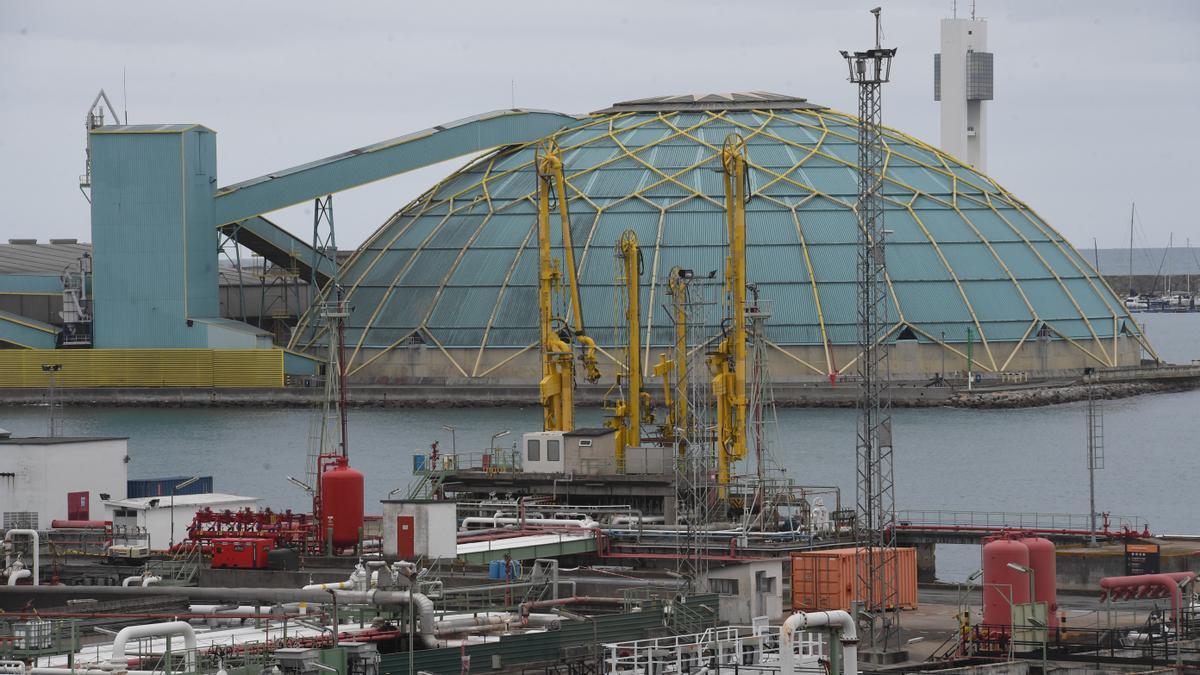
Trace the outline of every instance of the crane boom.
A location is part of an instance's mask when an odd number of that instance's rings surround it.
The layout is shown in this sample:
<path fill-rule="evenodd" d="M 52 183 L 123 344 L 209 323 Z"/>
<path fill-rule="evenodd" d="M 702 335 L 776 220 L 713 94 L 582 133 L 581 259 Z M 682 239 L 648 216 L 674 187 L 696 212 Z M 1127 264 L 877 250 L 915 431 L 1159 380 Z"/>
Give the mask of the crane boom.
<path fill-rule="evenodd" d="M 546 213 L 546 228 L 549 233 L 549 211 L 551 198 L 558 205 L 566 280 L 572 315 L 571 338 L 582 346 L 580 357 L 585 369 L 585 376 L 589 383 L 600 379 L 595 341 L 587 335 L 583 319 L 580 287 L 575 260 L 566 186 L 561 150 L 553 139 L 547 139 L 539 145 L 540 158 L 537 168 L 547 188 L 544 197 L 539 190 L 539 215 L 544 205 Z"/>
<path fill-rule="evenodd" d="M 642 271 L 642 257 L 636 234 L 633 230 L 626 230 L 619 239 L 616 250 L 626 297 L 625 314 L 628 335 L 627 354 L 627 395 L 617 402 L 614 412 L 613 425 L 617 428 L 616 455 L 618 471 L 623 471 L 626 448 L 641 445 L 642 440 L 641 431 L 644 416 L 643 403 L 649 409 L 649 395 L 643 391 L 643 379 L 641 359 L 640 326 L 640 275 Z"/>
<path fill-rule="evenodd" d="M 556 293 L 561 291 L 562 274 L 557 261 L 552 255 L 550 233 L 550 201 L 552 186 L 555 176 L 561 177 L 561 162 L 547 162 L 550 148 L 543 146 L 538 148 L 535 160 L 538 176 L 538 218 L 539 284 L 538 293 L 539 315 L 539 340 L 542 359 L 542 377 L 539 384 L 541 401 L 544 413 L 543 425 L 544 431 L 573 431 L 574 357 L 572 347 L 561 338 L 557 329 L 553 300 Z"/>
<path fill-rule="evenodd" d="M 729 248 L 725 272 L 725 297 L 727 313 L 725 335 L 714 354 L 708 359 L 713 378 L 712 387 L 717 409 L 718 472 L 718 491 L 721 499 L 727 499 L 732 463 L 744 458 L 747 450 L 745 437 L 747 402 L 746 389 L 746 303 L 745 206 L 748 197 L 745 140 L 737 134 L 730 134 L 724 142 L 721 155 L 724 178 L 725 205 Z"/>

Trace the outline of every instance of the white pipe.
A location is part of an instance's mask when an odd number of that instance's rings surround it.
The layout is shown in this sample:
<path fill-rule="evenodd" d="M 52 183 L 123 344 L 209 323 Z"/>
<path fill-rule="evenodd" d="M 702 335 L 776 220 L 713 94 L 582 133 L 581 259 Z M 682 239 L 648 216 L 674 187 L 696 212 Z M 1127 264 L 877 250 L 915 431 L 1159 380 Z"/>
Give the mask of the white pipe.
<path fill-rule="evenodd" d="M 8 586 L 16 586 L 19 580 L 25 578 L 32 576 L 30 569 L 19 569 L 8 576 Z"/>
<path fill-rule="evenodd" d="M 162 580 L 160 576 L 150 575 L 143 578 L 141 585 L 142 587 L 146 587 L 159 582 Z"/>
<path fill-rule="evenodd" d="M 349 580 L 345 581 L 320 584 L 310 584 L 304 586 L 300 589 L 306 591 L 323 590 L 354 590 L 354 582 Z"/>
<path fill-rule="evenodd" d="M 595 528 L 599 527 L 599 523 L 590 519 L 581 520 L 573 519 L 539 518 L 481 517 L 467 517 L 462 520 L 461 530 L 469 530 L 471 525 L 486 526 L 494 529 L 506 525 L 529 525 Z"/>
<path fill-rule="evenodd" d="M 11 529 L 6 532 L 4 539 L 6 555 L 5 556 L 6 569 L 11 565 L 10 555 L 11 551 L 11 540 L 14 535 L 26 535 L 33 539 L 32 553 L 33 559 L 32 571 L 33 585 L 38 587 L 40 572 L 40 543 L 38 531 L 31 529 Z"/>
<path fill-rule="evenodd" d="M 79 668 L 75 669 L 50 667 L 36 667 L 29 670 L 29 675 L 114 675 L 112 671 L 99 668 Z M 139 670 L 126 670 L 124 675 L 162 675 L 161 671 Z"/>
<path fill-rule="evenodd" d="M 822 627 L 837 627 L 841 629 L 841 642 L 843 653 L 843 675 L 858 675 L 857 645 L 858 641 L 855 622 L 848 612 L 841 610 L 802 612 L 791 615 L 786 619 L 781 628 L 780 651 L 781 675 L 793 675 L 797 672 L 796 668 L 793 644 L 793 639 L 796 632 Z"/>
<path fill-rule="evenodd" d="M 125 654 L 126 642 L 131 638 L 183 635 L 185 643 L 185 670 L 189 672 L 196 672 L 197 642 L 195 632 L 191 625 L 184 621 L 170 622 L 129 626 L 122 629 L 118 632 L 112 644 L 112 651 L 108 666 L 112 670 L 119 673 L 127 671 L 128 661 Z M 168 647 L 171 640 L 168 636 Z"/>
<path fill-rule="evenodd" d="M 127 577 L 122 581 L 122 586 L 126 587 L 130 586 L 139 581 L 144 577 L 141 575 L 136 575 Z"/>

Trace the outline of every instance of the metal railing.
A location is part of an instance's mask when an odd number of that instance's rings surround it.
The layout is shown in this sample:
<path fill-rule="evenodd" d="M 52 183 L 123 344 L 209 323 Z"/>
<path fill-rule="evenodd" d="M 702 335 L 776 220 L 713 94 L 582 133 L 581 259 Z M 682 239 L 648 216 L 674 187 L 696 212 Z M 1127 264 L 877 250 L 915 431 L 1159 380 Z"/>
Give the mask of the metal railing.
<path fill-rule="evenodd" d="M 1039 512 L 1011 512 L 931 509 L 927 510 L 899 510 L 896 515 L 896 522 L 903 528 L 919 529 L 923 526 L 978 528 L 1048 530 L 1077 530 L 1084 531 L 1090 529 L 1090 517 L 1086 514 Z M 1127 529 L 1141 531 L 1147 527 L 1147 521 L 1141 516 L 1106 515 L 1109 531 Z M 1103 531 L 1103 520 L 1099 518 L 1098 529 Z"/>
<path fill-rule="evenodd" d="M 608 644 L 604 645 L 604 672 L 610 675 L 618 673 L 656 673 L 662 675 L 698 672 L 705 668 L 710 672 L 725 672 L 725 668 L 751 672 L 778 673 L 780 627 L 723 626 L 694 633 Z M 797 632 L 793 643 L 800 672 L 825 673 L 820 661 L 828 652 L 824 637 L 819 633 Z"/>

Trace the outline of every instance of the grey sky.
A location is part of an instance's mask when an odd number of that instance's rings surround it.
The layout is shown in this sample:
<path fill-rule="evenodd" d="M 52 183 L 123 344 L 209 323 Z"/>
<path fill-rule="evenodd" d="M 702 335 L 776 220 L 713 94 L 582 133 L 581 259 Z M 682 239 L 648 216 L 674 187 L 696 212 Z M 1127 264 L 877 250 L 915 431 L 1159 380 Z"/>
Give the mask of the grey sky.
<path fill-rule="evenodd" d="M 200 122 L 218 131 L 219 183 L 226 184 L 483 111 L 510 107 L 510 82 L 515 80 L 516 106 L 586 113 L 619 100 L 664 94 L 744 90 L 777 90 L 852 113 L 855 99 L 836 49 L 870 46 L 869 2 L 734 1 L 480 2 L 207 2 L 184 11 L 173 3 L 128 1 L 116 5 L 0 0 L 0 187 L 5 209 L 0 237 L 90 237 L 88 207 L 76 185 L 83 168 L 84 109 L 101 86 L 122 108 L 122 67 L 127 71 L 129 119 L 132 123 Z M 1200 23 L 1200 2 L 1007 2 L 980 0 L 977 13 L 989 20 L 989 46 L 996 55 L 996 100 L 990 104 L 989 174 L 1040 212 L 1078 247 L 1127 245 L 1129 201 L 1137 200 L 1142 224 L 1137 245 L 1164 246 L 1168 233 L 1200 243 L 1194 199 L 1200 138 L 1189 126 L 1200 120 L 1200 54 L 1193 47 Z M 892 84 L 885 90 L 885 123 L 937 145 L 938 108 L 932 99 L 932 55 L 938 48 L 938 20 L 951 12 L 951 0 L 883 3 L 886 43 L 899 48 Z M 344 193 L 334 200 L 340 247 L 354 247 L 396 210 L 462 161 L 456 161 Z M 270 217 L 306 239 L 312 223 L 308 208 L 294 207 Z M 969 10 L 970 0 L 958 0 L 960 15 Z"/>

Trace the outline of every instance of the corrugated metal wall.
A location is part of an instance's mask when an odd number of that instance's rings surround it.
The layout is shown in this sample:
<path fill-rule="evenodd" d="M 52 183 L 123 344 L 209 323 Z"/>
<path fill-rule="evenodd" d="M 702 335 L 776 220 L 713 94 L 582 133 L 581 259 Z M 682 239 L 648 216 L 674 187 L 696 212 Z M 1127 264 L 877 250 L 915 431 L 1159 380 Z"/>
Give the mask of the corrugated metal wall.
<path fill-rule="evenodd" d="M 68 388 L 91 387 L 282 387 L 284 383 L 284 350 L 134 349 L 117 350 L 96 349 L 92 350 L 0 350 L 0 387 L 17 388 L 44 388 L 49 386 L 49 375 L 42 370 L 42 364 L 62 364 L 62 369 L 57 373 L 56 386 Z"/>
<path fill-rule="evenodd" d="M 564 618 L 560 630 L 502 637 L 500 641 L 467 647 L 465 653 L 471 657 L 470 673 L 493 672 L 492 661 L 494 655 L 500 655 L 501 668 L 509 668 L 516 664 L 559 661 L 564 648 L 578 648 L 601 645 L 605 643 L 642 639 L 656 629 L 664 631 L 664 607 L 658 605 L 640 612 L 596 617 L 588 621 L 572 621 Z M 413 672 L 460 673 L 462 652 L 458 648 L 417 651 L 413 655 Z M 381 656 L 380 672 L 386 675 L 409 675 L 409 655 L 406 651 Z M 716 594 L 690 597 L 687 604 L 695 611 L 705 612 L 705 607 L 716 608 L 718 599 Z"/>
<path fill-rule="evenodd" d="M 207 347 L 207 329 L 191 324 L 189 319 L 219 316 L 216 248 L 218 235 L 212 220 L 212 197 L 216 180 L 214 133 L 201 127 L 174 126 L 166 127 L 103 127 L 91 133 L 93 172 L 92 206 L 94 329 L 95 344 L 100 347 Z"/>

